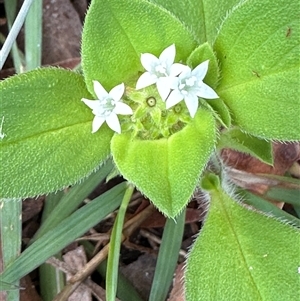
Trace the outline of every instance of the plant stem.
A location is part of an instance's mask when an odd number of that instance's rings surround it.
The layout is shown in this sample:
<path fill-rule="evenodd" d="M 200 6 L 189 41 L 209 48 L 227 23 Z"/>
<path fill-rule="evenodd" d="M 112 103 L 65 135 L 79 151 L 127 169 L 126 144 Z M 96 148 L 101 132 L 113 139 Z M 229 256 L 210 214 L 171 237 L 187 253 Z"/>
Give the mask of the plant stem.
<path fill-rule="evenodd" d="M 0 70 L 1 70 L 4 64 L 5 60 L 6 60 L 11 49 L 13 44 L 15 41 L 24 22 L 29 9 L 33 1 L 34 0 L 25 0 L 20 10 L 12 27 L 2 48 L 0 52 Z"/>
<path fill-rule="evenodd" d="M 133 193 L 134 189 L 133 185 L 129 184 L 122 201 L 117 217 L 114 224 L 111 236 L 108 257 L 106 277 L 106 297 L 108 301 L 114 301 L 116 297 L 118 273 L 119 257 L 121 245 L 122 236 L 124 220 L 125 215 L 127 207 Z"/>

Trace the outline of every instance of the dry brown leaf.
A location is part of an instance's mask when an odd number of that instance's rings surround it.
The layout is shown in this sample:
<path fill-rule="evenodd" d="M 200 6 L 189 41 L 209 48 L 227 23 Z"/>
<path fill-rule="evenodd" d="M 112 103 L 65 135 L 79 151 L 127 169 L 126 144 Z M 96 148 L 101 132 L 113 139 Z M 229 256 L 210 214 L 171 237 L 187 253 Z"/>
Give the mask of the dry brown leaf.
<path fill-rule="evenodd" d="M 81 246 L 80 246 L 75 249 L 66 253 L 63 257 L 64 260 L 68 265 L 72 271 L 76 272 L 80 270 L 84 267 L 87 262 L 87 260 L 85 252 L 83 247 Z M 68 301 L 79 301 L 77 300 L 86 301 L 91 301 L 92 299 L 91 293 L 89 289 L 87 289 L 87 287 L 83 285 L 79 285 L 79 287 L 72 293 L 68 299 Z M 67 274 L 67 280 L 69 280 L 73 275 L 74 274 Z"/>

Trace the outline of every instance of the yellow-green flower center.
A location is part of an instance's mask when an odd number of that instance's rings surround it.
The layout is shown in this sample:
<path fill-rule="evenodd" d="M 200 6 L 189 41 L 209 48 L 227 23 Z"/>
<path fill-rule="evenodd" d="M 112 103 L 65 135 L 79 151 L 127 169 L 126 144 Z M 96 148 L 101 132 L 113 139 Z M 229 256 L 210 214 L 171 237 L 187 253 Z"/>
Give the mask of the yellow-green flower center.
<path fill-rule="evenodd" d="M 166 104 L 162 100 L 155 86 L 151 86 L 139 91 L 128 87 L 125 94 L 124 101 L 132 108 L 134 112 L 132 116 L 126 116 L 122 118 L 122 132 L 128 131 L 132 132 L 135 137 L 145 140 L 154 140 L 168 137 L 182 129 L 185 125 L 191 121 L 191 118 L 185 104 L 182 102 L 168 110 L 166 110 Z"/>

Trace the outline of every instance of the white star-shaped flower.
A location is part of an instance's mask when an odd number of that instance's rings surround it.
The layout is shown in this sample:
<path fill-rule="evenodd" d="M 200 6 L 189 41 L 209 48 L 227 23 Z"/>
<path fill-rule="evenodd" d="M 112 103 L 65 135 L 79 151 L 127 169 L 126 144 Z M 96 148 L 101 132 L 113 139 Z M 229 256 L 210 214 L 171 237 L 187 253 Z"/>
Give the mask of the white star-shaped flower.
<path fill-rule="evenodd" d="M 209 99 L 215 99 L 219 97 L 215 91 L 210 87 L 203 82 L 203 80 L 206 75 L 208 69 L 208 65 L 209 61 L 207 60 L 198 65 L 193 71 L 188 66 L 179 76 L 172 79 L 171 87 L 173 90 L 170 94 L 166 102 L 166 108 L 168 109 L 178 103 L 184 99 L 187 107 L 192 118 L 194 117 L 198 108 L 198 97 Z"/>
<path fill-rule="evenodd" d="M 131 115 L 133 112 L 131 108 L 125 103 L 121 102 L 121 98 L 124 93 L 125 88 L 124 83 L 120 84 L 115 87 L 108 93 L 98 81 L 93 81 L 94 89 L 96 95 L 98 99 L 96 100 L 90 100 L 83 98 L 81 99 L 86 105 L 92 109 L 92 112 L 95 116 L 93 120 L 92 127 L 92 134 L 99 130 L 99 129 L 105 121 L 109 127 L 114 131 L 121 134 L 121 128 L 119 120 L 116 114 L 127 115 Z"/>
<path fill-rule="evenodd" d="M 141 62 L 143 66 L 146 70 L 139 78 L 136 85 L 137 90 L 144 88 L 153 84 L 156 84 L 159 94 L 164 102 L 168 96 L 170 92 L 170 88 L 169 79 L 176 76 L 183 71 L 187 67 L 182 64 L 178 63 L 174 63 L 176 52 L 175 46 L 173 43 L 172 45 L 163 50 L 163 51 L 158 58 L 152 54 L 148 53 L 141 54 Z"/>

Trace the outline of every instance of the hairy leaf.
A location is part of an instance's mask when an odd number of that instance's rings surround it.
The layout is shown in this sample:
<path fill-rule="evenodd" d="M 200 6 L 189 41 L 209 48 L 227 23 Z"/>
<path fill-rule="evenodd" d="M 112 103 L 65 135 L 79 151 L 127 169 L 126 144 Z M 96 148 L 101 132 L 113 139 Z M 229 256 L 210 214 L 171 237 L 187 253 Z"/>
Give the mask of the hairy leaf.
<path fill-rule="evenodd" d="M 212 44 L 217 34 L 217 32 L 223 19 L 227 16 L 229 11 L 242 0 L 200 0 L 184 0 L 186 1 L 178 0 L 148 0 L 151 2 L 163 7 L 168 10 L 173 14 L 189 28 L 194 34 L 198 42 L 201 44 L 207 41 Z"/>
<path fill-rule="evenodd" d="M 217 181 L 205 178 L 204 187 L 209 190 L 211 198 L 210 207 L 204 226 L 189 255 L 185 277 L 187 301 L 202 300 L 241 300 L 245 301 L 262 300 L 297 300 L 299 296 L 299 263 L 300 257 L 299 248 L 300 234 L 298 229 L 273 218 L 247 208 L 235 201 L 217 185 Z"/>
<path fill-rule="evenodd" d="M 217 52 L 222 71 L 221 80 L 217 92 L 227 105 L 233 114 L 234 123 L 250 134 L 268 139 L 287 140 L 300 140 L 299 122 L 300 110 L 299 85 L 300 77 L 299 70 L 300 32 L 298 9 L 298 0 L 293 0 L 288 2 L 284 0 L 272 1 L 248 0 L 232 12 L 224 22 L 215 43 L 214 48 Z"/>
<path fill-rule="evenodd" d="M 195 47 L 196 43 L 193 36 L 180 21 L 167 11 L 159 7 L 144 0 L 98 0 L 92 2 L 86 17 L 83 33 L 82 46 L 82 58 L 83 68 L 88 88 L 92 93 L 92 80 L 99 80 L 107 90 L 122 82 L 135 84 L 135 82 L 139 76 L 138 72 L 143 70 L 140 60 L 141 53 L 151 53 L 157 56 L 168 46 L 175 43 L 177 52 L 176 61 L 185 60 Z M 130 81 L 134 79 L 134 83 Z"/>
<path fill-rule="evenodd" d="M 46 68 L 33 71 L 12 77 L 0 83 L 1 95 L 1 108 L 0 115 L 3 119 L 2 129 L 4 137 L 0 140 L 1 160 L 0 171 L 2 178 L 0 189 L 0 197 L 27 197 L 54 191 L 76 182 L 89 174 L 105 160 L 109 154 L 109 144 L 113 133 L 106 125 L 97 133 L 91 135 L 91 123 L 94 115 L 81 101 L 82 97 L 93 99 L 87 90 L 82 76 L 70 71 L 54 68 Z"/>
<path fill-rule="evenodd" d="M 175 217 L 187 203 L 192 195 L 198 181 L 199 177 L 205 166 L 214 148 L 216 137 L 215 122 L 211 113 L 203 109 L 199 109 L 193 121 L 182 130 L 167 138 L 156 140 L 140 140 L 132 137 L 128 134 L 115 135 L 112 140 L 111 148 L 113 157 L 116 164 L 122 175 L 129 181 L 136 185 L 138 189 L 148 197 L 161 212 L 170 217 Z"/>
<path fill-rule="evenodd" d="M 218 146 L 220 148 L 229 148 L 245 153 L 249 154 L 255 157 L 265 163 L 271 165 L 273 164 L 273 160 L 272 143 L 269 141 L 263 140 L 242 132 L 238 128 L 233 128 L 228 131 L 221 134 Z"/>

